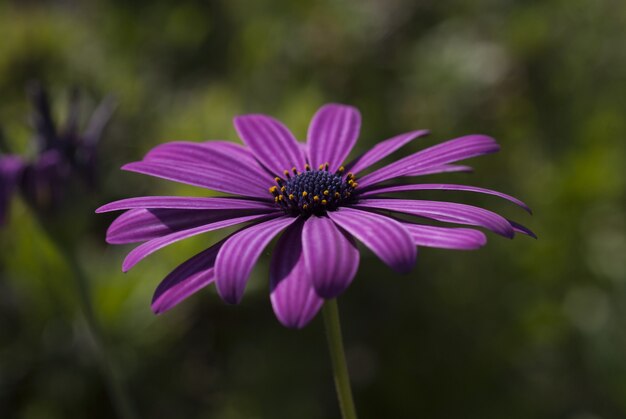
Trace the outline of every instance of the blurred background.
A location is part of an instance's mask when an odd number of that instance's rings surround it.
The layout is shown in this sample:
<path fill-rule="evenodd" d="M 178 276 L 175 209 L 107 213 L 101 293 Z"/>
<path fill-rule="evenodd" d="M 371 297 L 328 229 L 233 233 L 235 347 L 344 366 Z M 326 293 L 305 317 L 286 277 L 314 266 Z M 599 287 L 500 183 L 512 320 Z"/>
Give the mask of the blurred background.
<path fill-rule="evenodd" d="M 179 263 L 221 237 L 221 233 L 200 235 L 162 250 L 123 275 L 120 266 L 129 246 L 108 246 L 104 241 L 105 230 L 116 214 L 94 215 L 95 207 L 115 199 L 148 194 L 204 195 L 205 191 L 118 170 L 165 140 L 237 139 L 231 120 L 234 115 L 257 111 L 279 117 L 303 140 L 310 117 L 321 104 L 331 101 L 355 104 L 363 114 L 362 135 L 355 154 L 394 134 L 429 127 L 434 135 L 405 147 L 399 156 L 465 133 L 482 133 L 496 136 L 503 148 L 498 154 L 471 160 L 475 173 L 432 176 L 429 181 L 485 186 L 515 195 L 534 208 L 533 218 L 498 198 L 461 193 L 412 193 L 414 197 L 457 200 L 490 208 L 533 228 L 540 240 L 521 236 L 512 241 L 492 235 L 486 248 L 468 253 L 421 248 L 416 270 L 408 276 L 397 276 L 366 251 L 356 281 L 339 301 L 356 402 L 361 418 L 540 418 L 593 419 L 626 418 L 626 167 L 626 3 L 618 0 L 474 1 L 397 0 L 255 1 L 0 1 L 0 116 L 5 152 L 33 156 L 26 84 L 37 79 L 49 88 L 55 118 L 64 119 L 70 89 L 81 89 L 81 124 L 105 94 L 114 93 L 119 105 L 100 146 L 97 186 L 76 185 L 55 217 L 57 228 L 70 234 L 90 284 L 90 293 L 106 347 L 141 418 L 339 418 L 321 315 L 302 331 L 285 330 L 275 319 L 268 299 L 268 256 L 255 269 L 241 306 L 226 306 L 212 289 L 204 290 L 166 314 L 154 317 L 149 305 L 155 285 Z M 7 222 L 0 231 L 0 418 L 115 418 L 68 264 L 39 226 L 31 210 L 19 196 L 12 200 Z"/>

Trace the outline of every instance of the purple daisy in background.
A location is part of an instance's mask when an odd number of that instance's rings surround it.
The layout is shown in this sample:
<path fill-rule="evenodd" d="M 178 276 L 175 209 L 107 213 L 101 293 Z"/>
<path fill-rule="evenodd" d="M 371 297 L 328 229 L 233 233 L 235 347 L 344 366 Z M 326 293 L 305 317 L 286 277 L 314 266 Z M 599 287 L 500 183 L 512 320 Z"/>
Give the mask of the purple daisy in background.
<path fill-rule="evenodd" d="M 202 288 L 214 283 L 221 298 L 228 303 L 235 304 L 241 301 L 250 273 L 263 251 L 275 237 L 280 236 L 273 252 L 270 268 L 271 303 L 279 321 L 289 328 L 302 328 L 314 318 L 326 300 L 334 299 L 346 290 L 353 280 L 359 265 L 358 240 L 394 270 L 401 273 L 408 273 L 415 263 L 418 246 L 465 250 L 479 248 L 486 243 L 485 233 L 475 229 L 431 225 L 433 221 L 484 228 L 511 239 L 517 232 L 534 236 L 528 229 L 491 211 L 466 204 L 426 200 L 386 198 L 386 194 L 422 190 L 468 191 L 499 196 L 531 212 L 523 202 L 506 194 L 478 187 L 448 184 L 393 184 L 399 179 L 437 173 L 467 171 L 471 169 L 455 162 L 498 151 L 499 147 L 494 139 L 483 135 L 468 135 L 430 147 L 362 175 L 370 167 L 411 141 L 428 134 L 426 130 L 408 132 L 383 141 L 349 163 L 344 162 L 357 141 L 361 123 L 360 113 L 354 107 L 329 103 L 318 110 L 309 126 L 306 144 L 300 143 L 282 123 L 266 115 L 246 115 L 235 118 L 234 125 L 245 146 L 223 141 L 165 143 L 154 148 L 140 161 L 124 165 L 123 169 L 222 192 L 239 197 L 191 197 L 155 196 L 124 199 L 102 206 L 97 212 L 127 210 L 112 223 L 107 233 L 107 242 L 114 244 L 144 242 L 129 253 L 122 265 L 125 272 L 144 258 L 165 246 L 192 236 L 222 228 L 245 224 L 242 228 L 183 263 L 170 273 L 156 289 L 152 304 L 154 313 L 163 313 Z M 415 216 L 415 223 L 394 217 L 391 213 Z M 428 225 L 417 223 L 424 219 L 432 221 Z"/>
<path fill-rule="evenodd" d="M 97 146 L 115 108 L 114 100 L 110 97 L 102 101 L 90 117 L 84 132 L 79 130 L 79 96 L 77 90 L 73 90 L 70 97 L 66 120 L 59 127 L 54 121 L 48 95 L 45 89 L 36 81 L 28 85 L 28 94 L 33 106 L 30 121 L 34 132 L 33 143 L 36 153 L 33 159 L 26 159 L 12 154 L 0 155 L 0 226 L 5 223 L 12 196 L 19 189 L 30 206 L 39 213 L 45 213 L 56 208 L 64 198 L 69 182 L 76 178 L 80 178 L 90 187 L 95 186 L 96 172 Z"/>

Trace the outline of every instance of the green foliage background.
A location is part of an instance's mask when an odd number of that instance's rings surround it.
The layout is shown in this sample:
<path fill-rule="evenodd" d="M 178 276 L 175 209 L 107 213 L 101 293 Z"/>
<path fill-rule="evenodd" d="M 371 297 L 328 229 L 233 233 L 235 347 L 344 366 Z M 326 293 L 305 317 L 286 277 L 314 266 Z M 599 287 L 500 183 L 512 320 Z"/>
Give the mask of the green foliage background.
<path fill-rule="evenodd" d="M 497 199 L 460 193 L 413 194 L 486 206 L 526 224 L 540 236 L 537 241 L 521 236 L 512 241 L 491 235 L 487 247 L 471 253 L 421 249 L 417 268 L 409 277 L 396 275 L 366 252 L 356 281 L 339 301 L 357 405 L 362 418 L 537 418 L 602 419 L 626 417 L 626 172 L 626 2 L 614 0 L 476 1 L 395 0 L 255 1 L 12 1 L 0 1 L 0 119 L 6 142 L 14 152 L 30 153 L 25 86 L 37 78 L 51 88 L 56 114 L 62 117 L 69 87 L 78 86 L 85 92 L 85 113 L 109 91 L 118 97 L 119 108 L 101 147 L 100 190 L 75 189 L 56 226 L 74 236 L 82 265 L 89 273 L 94 304 L 112 355 L 142 418 L 335 418 L 338 412 L 320 317 L 302 332 L 283 329 L 274 318 L 268 299 L 267 258 L 256 268 L 241 306 L 225 306 L 213 290 L 203 291 L 165 315 L 154 317 L 148 308 L 154 287 L 172 268 L 219 237 L 209 233 L 164 249 L 124 275 L 119 268 L 128 246 L 106 246 L 103 233 L 113 216 L 92 214 L 96 207 L 113 199 L 148 194 L 204 194 L 202 190 L 118 171 L 121 164 L 139 158 L 152 146 L 170 140 L 237 139 L 230 120 L 237 114 L 260 111 L 280 118 L 303 140 L 310 117 L 321 104 L 331 101 L 349 103 L 361 108 L 364 122 L 357 153 L 384 139 L 415 128 L 431 128 L 433 136 L 410 145 L 401 155 L 455 136 L 476 132 L 496 136 L 503 148 L 499 154 L 474 160 L 475 174 L 438 176 L 435 180 L 473 184 L 501 190 L 524 199 L 535 211 L 533 218 Z M 0 232 L 0 418 L 114 418 L 77 300 L 76 290 L 65 262 L 39 229 L 27 207 L 17 198 L 12 204 L 10 222 Z"/>

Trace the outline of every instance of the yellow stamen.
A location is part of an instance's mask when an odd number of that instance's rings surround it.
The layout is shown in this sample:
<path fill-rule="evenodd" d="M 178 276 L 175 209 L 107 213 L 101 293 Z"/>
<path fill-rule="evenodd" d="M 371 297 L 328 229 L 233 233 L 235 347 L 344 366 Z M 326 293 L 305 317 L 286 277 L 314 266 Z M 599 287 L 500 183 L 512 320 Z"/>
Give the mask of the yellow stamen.
<path fill-rule="evenodd" d="M 319 170 L 323 170 L 325 165 L 324 164 L 320 164 L 319 166 Z"/>
<path fill-rule="evenodd" d="M 291 168 L 293 169 L 291 169 L 294 174 L 298 174 L 298 172 L 295 166 L 293 167 Z"/>
<path fill-rule="evenodd" d="M 311 169 L 310 165 L 309 164 L 305 164 L 305 169 L 306 171 L 310 171 Z"/>
<path fill-rule="evenodd" d="M 358 184 L 357 182 L 353 182 L 352 185 L 353 188 L 357 188 Z"/>
<path fill-rule="evenodd" d="M 294 200 L 294 198 L 295 198 L 293 194 L 289 194 L 289 198 L 290 200 Z"/>
<path fill-rule="evenodd" d="M 278 201 L 283 201 L 284 197 L 283 195 L 280 195 L 276 198 L 278 198 Z"/>
<path fill-rule="evenodd" d="M 320 200 L 319 196 L 315 195 L 313 199 L 315 201 L 313 202 L 318 202 Z"/>
<path fill-rule="evenodd" d="M 327 205 L 327 199 L 326 201 L 325 199 L 321 201 L 322 206 L 323 205 Z"/>
<path fill-rule="evenodd" d="M 283 172 L 285 176 L 289 178 L 290 176 L 290 174 L 288 170 L 284 170 Z"/>
<path fill-rule="evenodd" d="M 278 201 L 278 196 L 276 196 L 275 199 L 275 203 L 279 202 Z"/>
<path fill-rule="evenodd" d="M 278 189 L 277 186 L 273 186 L 269 188 L 269 192 L 273 194 L 275 194 L 276 193 Z"/>
<path fill-rule="evenodd" d="M 303 197 L 307 197 L 308 193 L 307 191 L 303 191 L 302 194 Z"/>
<path fill-rule="evenodd" d="M 347 175 L 347 179 L 350 179 L 354 177 L 353 173 L 349 172 Z"/>
<path fill-rule="evenodd" d="M 337 170 L 337 172 L 341 174 L 345 171 L 345 167 L 344 166 L 340 166 Z"/>
<path fill-rule="evenodd" d="M 329 191 L 328 190 L 324 190 L 323 193 L 323 195 L 328 196 L 329 196 Z"/>
<path fill-rule="evenodd" d="M 337 199 L 341 198 L 339 197 L 341 196 L 339 192 L 335 192 L 334 197 Z"/>
<path fill-rule="evenodd" d="M 286 187 L 284 186 L 281 187 L 281 192 L 285 192 L 286 191 Z"/>
<path fill-rule="evenodd" d="M 324 168 L 327 172 L 329 168 L 329 164 L 327 161 L 324 165 Z"/>
<path fill-rule="evenodd" d="M 308 209 L 308 205 L 306 204 L 305 204 L 302 206 L 303 210 L 307 210 Z"/>
<path fill-rule="evenodd" d="M 276 177 L 274 178 L 275 182 L 279 183 L 283 180 L 279 177 Z"/>

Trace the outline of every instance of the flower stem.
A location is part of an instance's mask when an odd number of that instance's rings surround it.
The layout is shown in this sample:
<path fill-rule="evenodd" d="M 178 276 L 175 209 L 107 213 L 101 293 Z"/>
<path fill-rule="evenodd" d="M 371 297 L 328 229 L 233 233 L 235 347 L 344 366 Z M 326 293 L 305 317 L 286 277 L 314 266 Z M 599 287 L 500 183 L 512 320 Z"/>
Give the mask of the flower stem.
<path fill-rule="evenodd" d="M 74 283 L 83 315 L 92 341 L 93 351 L 105 380 L 111 402 L 117 418 L 122 419 L 137 419 L 136 415 L 128 397 L 128 393 L 125 389 L 114 362 L 106 349 L 102 336 L 101 327 L 96 316 L 91 299 L 90 284 L 73 251 L 72 246 L 56 236 L 46 221 L 40 219 L 40 224 L 43 230 L 62 257 L 70 270 Z"/>
<path fill-rule="evenodd" d="M 357 417 L 353 399 L 343 345 L 342 338 L 338 307 L 336 299 L 326 301 L 323 307 L 323 314 L 327 337 L 333 368 L 333 372 L 341 413 L 343 419 L 356 419 Z"/>

